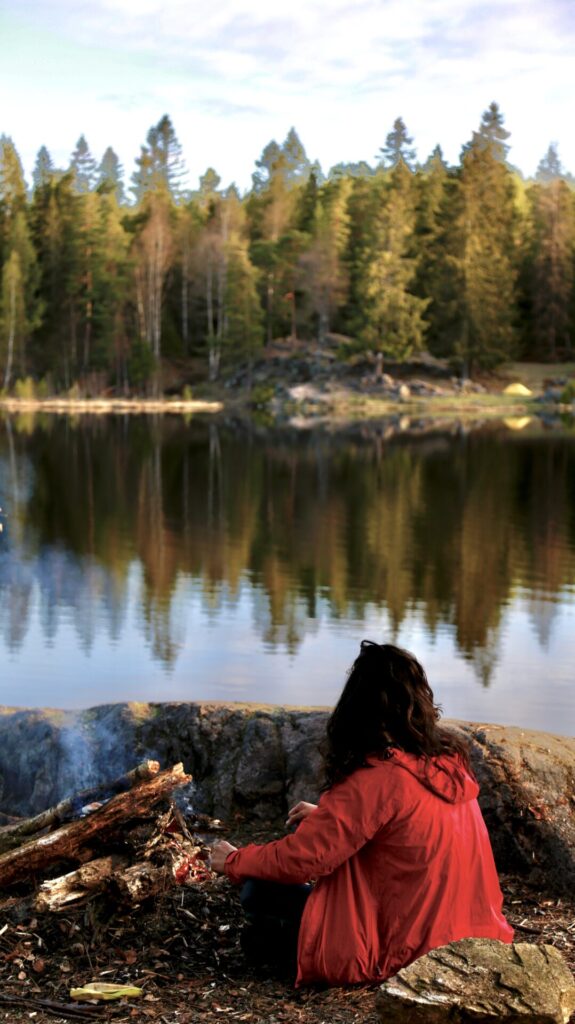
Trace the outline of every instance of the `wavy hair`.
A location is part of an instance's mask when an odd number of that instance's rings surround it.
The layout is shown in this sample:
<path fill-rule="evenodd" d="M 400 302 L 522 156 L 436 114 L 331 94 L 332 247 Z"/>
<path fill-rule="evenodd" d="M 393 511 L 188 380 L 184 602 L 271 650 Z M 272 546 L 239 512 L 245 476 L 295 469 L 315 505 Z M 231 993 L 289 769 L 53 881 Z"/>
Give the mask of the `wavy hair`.
<path fill-rule="evenodd" d="M 366 766 L 368 755 L 385 756 L 391 747 L 428 758 L 442 754 L 458 754 L 469 769 L 468 746 L 463 738 L 438 723 L 442 711 L 435 702 L 425 671 L 414 655 L 396 646 L 363 640 L 360 646 L 360 652 L 350 669 L 344 689 L 328 721 L 325 749 L 325 789 L 329 789 L 358 768 Z"/>

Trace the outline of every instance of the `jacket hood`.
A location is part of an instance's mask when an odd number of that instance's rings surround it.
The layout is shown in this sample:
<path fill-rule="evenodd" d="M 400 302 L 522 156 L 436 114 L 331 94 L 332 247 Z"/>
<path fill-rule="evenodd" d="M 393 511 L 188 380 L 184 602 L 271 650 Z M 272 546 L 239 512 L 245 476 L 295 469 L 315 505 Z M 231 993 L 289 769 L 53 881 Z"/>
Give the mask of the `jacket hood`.
<path fill-rule="evenodd" d="M 458 754 L 446 754 L 428 758 L 410 753 L 391 747 L 388 754 L 388 759 L 410 773 L 414 777 L 426 788 L 445 801 L 452 804 L 465 803 L 476 798 L 480 788 L 465 766 Z"/>

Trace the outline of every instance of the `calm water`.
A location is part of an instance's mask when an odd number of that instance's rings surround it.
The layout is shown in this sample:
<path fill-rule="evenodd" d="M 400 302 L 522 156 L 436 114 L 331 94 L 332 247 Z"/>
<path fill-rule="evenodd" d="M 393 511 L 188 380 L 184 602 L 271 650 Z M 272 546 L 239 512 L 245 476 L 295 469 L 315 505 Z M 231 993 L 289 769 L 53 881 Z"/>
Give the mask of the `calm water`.
<path fill-rule="evenodd" d="M 513 723 L 569 734 L 575 733 L 575 433 L 531 425 L 519 432 L 499 423 L 469 433 L 440 431 L 421 437 L 387 437 L 384 430 L 343 438 L 310 435 L 285 438 L 171 418 L 120 417 L 76 421 L 64 418 L 0 419 L 0 502 L 5 516 L 0 541 L 0 704 L 78 707 L 118 700 L 225 699 L 301 704 L 333 704 L 362 638 L 391 639 L 413 650 L 421 659 L 447 715 L 477 720 Z"/>

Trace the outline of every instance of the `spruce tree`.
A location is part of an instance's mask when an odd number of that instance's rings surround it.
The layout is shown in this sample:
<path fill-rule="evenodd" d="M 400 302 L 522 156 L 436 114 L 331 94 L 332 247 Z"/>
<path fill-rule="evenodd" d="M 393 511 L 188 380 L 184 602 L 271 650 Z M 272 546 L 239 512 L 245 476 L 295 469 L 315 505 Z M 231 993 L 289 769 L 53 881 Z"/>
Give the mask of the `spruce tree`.
<path fill-rule="evenodd" d="M 252 185 L 254 193 L 259 193 L 263 191 L 268 187 L 282 162 L 282 152 L 281 148 L 275 140 L 271 140 L 264 149 L 259 159 L 255 161 L 256 169 L 252 176 Z"/>
<path fill-rule="evenodd" d="M 69 388 L 75 379 L 79 369 L 78 358 L 79 349 L 78 328 L 79 309 L 78 282 L 81 264 L 81 221 L 80 208 L 83 197 L 77 195 L 73 173 L 69 172 L 59 177 L 54 176 L 45 187 L 34 192 L 31 214 L 34 241 L 39 267 L 39 292 L 44 308 L 43 320 L 33 339 L 36 371 L 41 375 L 51 373 L 55 385 Z"/>
<path fill-rule="evenodd" d="M 159 122 L 149 130 L 145 145 L 141 147 L 140 155 L 136 160 L 136 170 L 132 176 L 132 191 L 137 202 L 141 202 L 148 193 L 158 190 L 163 190 L 170 194 L 173 199 L 178 200 L 183 199 L 183 182 L 185 170 L 181 146 L 177 138 L 172 122 L 168 115 L 163 115 Z"/>
<path fill-rule="evenodd" d="M 515 325 L 517 296 L 516 233 L 516 215 L 513 177 L 505 162 L 507 133 L 496 104 L 492 104 L 484 116 L 479 130 L 464 149 L 452 206 L 452 219 L 446 239 L 452 273 L 452 306 L 451 339 L 454 351 L 461 359 L 463 371 L 466 375 L 481 367 L 490 368 L 514 355 L 516 339 Z"/>
<path fill-rule="evenodd" d="M 79 138 L 71 158 L 70 169 L 74 174 L 75 190 L 81 194 L 87 194 L 96 186 L 96 171 L 97 165 L 95 160 L 91 153 L 87 142 L 83 133 Z"/>
<path fill-rule="evenodd" d="M 366 321 L 367 309 L 370 303 L 366 294 L 366 286 L 372 254 L 375 250 L 377 233 L 376 220 L 379 207 L 382 182 L 381 177 L 371 178 L 360 176 L 352 178 L 347 205 L 349 224 L 347 240 L 342 257 L 347 283 L 347 299 L 340 312 L 343 332 L 356 338 L 362 335 Z"/>
<path fill-rule="evenodd" d="M 530 268 L 528 294 L 534 354 L 541 358 L 556 359 L 559 355 L 571 356 L 574 324 L 573 292 L 575 253 L 575 207 L 572 191 L 564 179 L 556 146 L 552 144 L 538 166 L 536 181 L 528 191 L 530 217 L 528 239 L 528 260 Z"/>
<path fill-rule="evenodd" d="M 347 207 L 351 184 L 349 179 L 327 183 L 322 187 L 314 212 L 314 218 L 311 227 L 311 243 L 301 259 L 303 274 L 302 289 L 307 295 L 317 328 L 318 343 L 325 344 L 327 334 L 332 330 L 334 320 L 340 307 L 344 305 L 347 292 L 347 274 L 343 258 L 347 245 L 349 230 L 349 217 Z"/>
<path fill-rule="evenodd" d="M 33 184 L 33 190 L 41 188 L 48 184 L 54 172 L 54 167 L 52 159 L 46 147 L 43 144 L 38 151 L 35 165 L 32 176 Z"/>
<path fill-rule="evenodd" d="M 511 134 L 504 128 L 504 119 L 497 103 L 493 101 L 482 116 L 478 132 L 473 134 L 472 145 L 482 145 L 488 149 L 492 157 L 503 162 L 507 160 L 509 149 L 507 141 Z"/>
<path fill-rule="evenodd" d="M 556 143 L 550 143 L 546 153 L 539 163 L 535 177 L 536 181 L 542 184 L 548 184 L 565 176 L 560 160 Z"/>
<path fill-rule="evenodd" d="M 295 185 L 306 182 L 311 172 L 311 165 L 306 153 L 305 149 L 294 127 L 292 127 L 289 131 L 287 136 L 282 146 L 282 153 L 284 157 L 284 165 L 286 182 L 290 185 Z"/>
<path fill-rule="evenodd" d="M 107 147 L 97 171 L 96 187 L 100 191 L 104 191 L 113 193 L 119 206 L 124 202 L 125 198 L 123 179 L 123 168 L 116 153 L 111 147 Z"/>
<path fill-rule="evenodd" d="M 436 146 L 431 155 L 416 176 L 417 205 L 414 246 L 419 258 L 414 289 L 419 296 L 428 300 L 425 316 L 427 325 L 426 344 L 430 352 L 438 356 L 449 355 L 449 345 L 444 329 L 447 304 L 449 300 L 450 269 L 446 266 L 444 228 L 449 209 L 449 172 L 440 146 Z"/>
<path fill-rule="evenodd" d="M 415 294 L 417 259 L 414 251 L 415 213 L 415 186 L 413 176 L 404 161 L 399 160 L 389 179 L 379 184 L 380 200 L 376 214 L 375 243 L 366 275 L 365 290 L 368 301 L 366 308 L 366 321 L 362 334 L 367 344 L 390 357 L 402 359 L 423 347 L 426 326 L 424 316 L 428 301 Z"/>
<path fill-rule="evenodd" d="M 3 387 L 8 388 L 12 383 L 16 366 L 23 375 L 26 368 L 27 347 L 31 331 L 39 321 L 41 308 L 36 292 L 36 258 L 29 229 L 26 188 L 20 159 L 12 140 L 6 136 L 1 136 L 0 141 L 0 252 L 2 262 L 0 304 L 0 349 L 2 356 Z"/>

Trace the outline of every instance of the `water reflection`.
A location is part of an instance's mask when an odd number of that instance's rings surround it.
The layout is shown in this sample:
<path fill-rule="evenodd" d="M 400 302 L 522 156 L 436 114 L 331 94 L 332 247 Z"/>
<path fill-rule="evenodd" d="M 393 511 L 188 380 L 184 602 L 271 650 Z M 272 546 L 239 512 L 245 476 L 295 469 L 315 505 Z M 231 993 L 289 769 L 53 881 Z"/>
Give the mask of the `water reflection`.
<path fill-rule="evenodd" d="M 531 430 L 519 433 L 498 425 L 472 432 L 440 432 L 421 438 L 372 436 L 279 438 L 171 418 L 128 417 L 76 420 L 53 417 L 34 422 L 5 419 L 0 422 L 0 502 L 5 516 L 0 537 L 0 632 L 10 657 L 10 680 L 0 696 L 3 703 L 18 703 L 19 676 L 19 657 L 32 646 L 59 648 L 73 661 L 73 647 L 90 656 L 90 671 L 95 678 L 121 644 L 140 644 L 150 662 L 175 672 L 186 651 L 212 626 L 243 622 L 254 660 L 266 651 L 288 653 L 294 666 L 305 642 L 327 629 L 360 637 L 371 622 L 398 639 L 417 628 L 430 651 L 445 629 L 483 687 L 490 686 L 507 644 L 503 622 L 511 609 L 523 608 L 553 677 L 553 634 L 557 615 L 573 608 L 575 572 L 575 459 L 572 435 Z M 231 696 L 241 658 L 236 634 L 236 661 L 230 670 L 225 634 L 214 654 L 228 670 Z M 57 680 L 52 681 L 52 703 L 58 703 Z M 102 684 L 101 700 L 115 699 Z M 272 685 L 265 699 L 275 699 Z"/>

